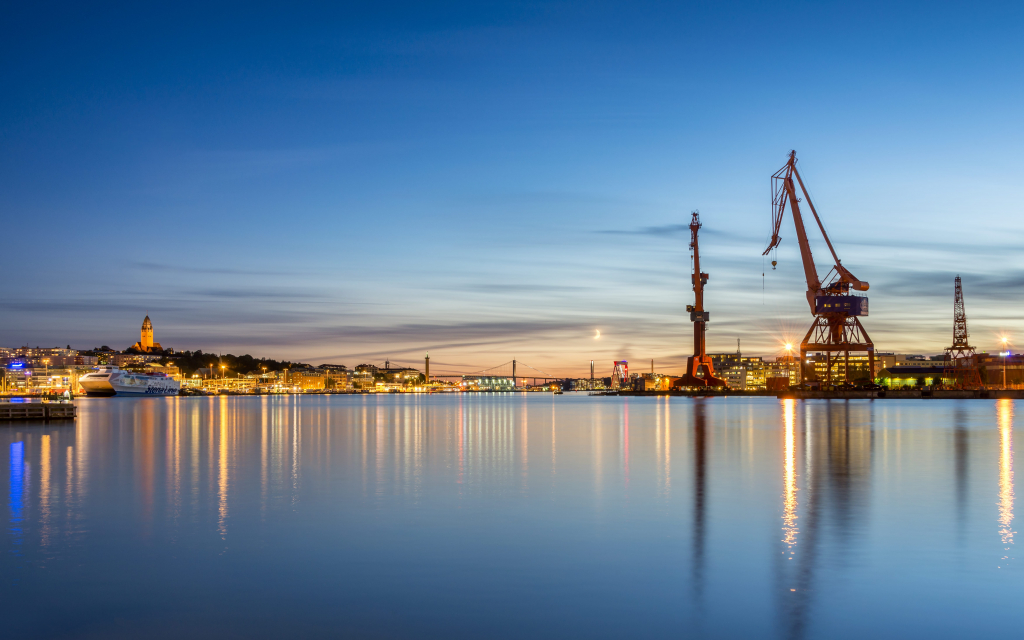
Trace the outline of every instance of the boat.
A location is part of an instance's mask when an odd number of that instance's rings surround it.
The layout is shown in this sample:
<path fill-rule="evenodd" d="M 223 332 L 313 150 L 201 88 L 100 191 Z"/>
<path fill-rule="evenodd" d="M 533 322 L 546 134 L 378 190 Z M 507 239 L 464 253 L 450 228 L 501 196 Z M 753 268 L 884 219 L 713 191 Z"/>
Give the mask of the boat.
<path fill-rule="evenodd" d="M 180 388 L 180 382 L 162 373 L 146 374 L 123 370 L 116 366 L 107 365 L 99 367 L 79 379 L 79 383 L 88 396 L 147 396 L 178 395 Z"/>

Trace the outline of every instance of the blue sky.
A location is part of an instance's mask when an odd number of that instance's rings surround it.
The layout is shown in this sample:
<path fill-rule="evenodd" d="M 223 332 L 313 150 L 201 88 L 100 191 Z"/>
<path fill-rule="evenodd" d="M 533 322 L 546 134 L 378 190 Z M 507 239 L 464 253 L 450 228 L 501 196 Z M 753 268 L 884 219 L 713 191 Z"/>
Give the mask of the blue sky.
<path fill-rule="evenodd" d="M 786 216 L 778 269 L 762 275 L 762 251 L 770 231 L 770 176 L 796 148 L 804 177 L 845 266 L 872 285 L 866 326 L 879 351 L 937 353 L 951 339 L 952 277 L 962 274 L 973 343 L 991 351 L 1003 331 L 1023 344 L 1024 171 L 1024 9 L 1017 3 L 373 3 L 279 6 L 247 4 L 80 5 L 34 4 L 11 8 L 0 47 L 5 98 L 0 101 L 0 186 L 7 264 L 0 288 L 0 345 L 129 346 L 148 312 L 164 346 L 349 364 L 383 361 L 418 362 L 428 350 L 437 369 L 468 370 L 516 359 L 553 373 L 583 373 L 592 358 L 609 371 L 612 359 L 655 360 L 659 371 L 677 369 L 691 347 L 688 212 L 701 210 L 711 351 L 732 351 L 741 337 L 745 353 L 774 356 L 784 335 L 799 341 L 810 320 L 791 220 Z M 825 247 L 814 244 L 819 269 L 825 272 Z"/>

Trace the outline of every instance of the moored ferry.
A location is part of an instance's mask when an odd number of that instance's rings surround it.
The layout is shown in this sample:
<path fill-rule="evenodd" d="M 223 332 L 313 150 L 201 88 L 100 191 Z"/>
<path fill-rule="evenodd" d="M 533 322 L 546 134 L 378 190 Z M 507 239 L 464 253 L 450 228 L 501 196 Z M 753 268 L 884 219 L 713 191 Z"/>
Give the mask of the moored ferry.
<path fill-rule="evenodd" d="M 163 374 L 145 374 L 122 370 L 116 366 L 101 366 L 94 371 L 81 377 L 78 381 L 88 396 L 136 396 L 177 395 L 180 389 L 180 383 L 176 380 Z"/>

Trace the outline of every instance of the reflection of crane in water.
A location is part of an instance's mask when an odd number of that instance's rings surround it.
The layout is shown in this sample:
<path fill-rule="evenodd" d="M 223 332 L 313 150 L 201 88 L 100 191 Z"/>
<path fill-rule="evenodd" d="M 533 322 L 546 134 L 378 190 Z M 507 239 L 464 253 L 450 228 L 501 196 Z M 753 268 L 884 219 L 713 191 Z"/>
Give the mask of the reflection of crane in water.
<path fill-rule="evenodd" d="M 967 504 L 969 445 L 968 432 L 965 423 L 965 418 L 963 408 L 958 406 L 954 412 L 954 430 L 953 435 L 954 443 L 955 476 L 958 535 L 962 540 L 967 517 L 966 508 Z"/>
<path fill-rule="evenodd" d="M 705 406 L 702 399 L 694 399 L 694 493 L 693 536 L 692 540 L 693 550 L 692 564 L 693 576 L 693 586 L 697 602 L 699 607 L 703 594 L 706 530 L 705 512 L 707 453 L 707 440 Z"/>
<path fill-rule="evenodd" d="M 845 403 L 842 411 L 833 411 L 833 404 L 819 405 L 803 404 L 804 432 L 801 442 L 797 425 L 796 400 L 785 400 L 783 404 L 783 496 L 781 549 L 776 555 L 777 587 L 780 620 L 787 638 L 800 639 L 806 634 L 818 556 L 826 552 L 824 530 L 836 532 L 839 550 L 846 550 L 864 518 L 861 512 L 866 504 L 873 437 L 868 429 L 851 426 L 849 404 Z M 804 464 L 803 490 L 800 489 L 799 463 L 802 457 Z M 824 406 L 825 415 L 815 415 L 814 409 Z M 814 426 L 815 417 L 825 424 Z M 828 519 L 830 527 L 822 528 Z"/>

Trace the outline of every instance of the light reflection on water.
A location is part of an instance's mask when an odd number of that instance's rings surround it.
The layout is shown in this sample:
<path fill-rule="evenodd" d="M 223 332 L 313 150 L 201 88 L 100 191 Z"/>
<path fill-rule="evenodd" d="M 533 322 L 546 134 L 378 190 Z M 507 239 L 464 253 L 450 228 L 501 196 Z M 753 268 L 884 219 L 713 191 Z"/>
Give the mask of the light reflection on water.
<path fill-rule="evenodd" d="M 242 636 L 645 637 L 955 637 L 1013 633 L 1024 620 L 1018 604 L 1024 589 L 1014 558 L 1013 400 L 803 402 L 767 399 L 600 398 L 538 395 L 88 399 L 75 426 L 19 424 L 0 427 L 0 442 L 7 447 L 1 606 L 11 636 Z"/>
<path fill-rule="evenodd" d="M 1003 556 L 1002 560 L 1009 560 L 1014 533 L 1013 526 L 1014 487 L 1013 480 L 1013 405 L 1011 400 L 1000 400 L 998 408 L 999 446 L 999 517 L 1001 541 L 1007 554 Z"/>

